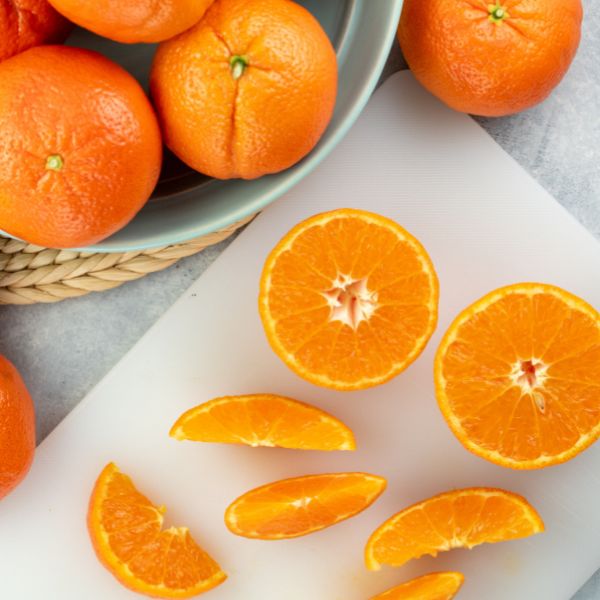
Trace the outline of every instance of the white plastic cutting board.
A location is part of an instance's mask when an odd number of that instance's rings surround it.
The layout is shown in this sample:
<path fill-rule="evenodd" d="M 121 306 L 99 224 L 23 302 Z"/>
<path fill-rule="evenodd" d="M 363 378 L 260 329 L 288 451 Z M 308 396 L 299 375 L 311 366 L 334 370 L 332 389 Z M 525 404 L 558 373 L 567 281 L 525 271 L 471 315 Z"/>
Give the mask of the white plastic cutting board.
<path fill-rule="evenodd" d="M 431 358 L 442 333 L 458 310 L 494 287 L 523 280 L 540 280 L 564 286 L 600 308 L 600 245 L 469 118 L 449 111 L 422 90 L 408 73 L 397 74 L 377 92 L 360 120 L 332 156 L 313 174 L 258 218 L 143 338 L 39 448 L 34 467 L 24 484 L 0 504 L 0 579 L 3 598 L 14 600 L 124 600 L 137 597 L 117 584 L 95 559 L 85 529 L 86 503 L 95 478 L 107 461 L 115 461 L 153 501 L 166 504 L 168 524 L 185 524 L 230 575 L 228 582 L 206 595 L 213 600 L 364 600 L 398 582 L 429 570 L 458 569 L 468 577 L 460 597 L 465 600 L 568 600 L 600 564 L 600 443 L 568 464 L 537 472 L 515 472 L 494 466 L 466 452 L 447 428 L 434 401 Z M 418 237 L 428 249 L 441 279 L 440 326 L 424 354 L 409 370 L 388 384 L 365 392 L 343 393 L 317 388 L 295 377 L 270 351 L 261 328 L 256 303 L 260 267 L 272 246 L 292 225 L 314 213 L 344 206 L 367 208 L 394 218 Z M 477 485 L 500 486 L 522 493 L 540 510 L 548 532 L 530 539 L 444 554 L 437 559 L 422 559 L 396 570 L 368 573 L 362 563 L 363 546 L 371 530 L 391 514 L 413 502 L 451 488 Z M 183 410 L 216 396 L 265 391 L 279 393 L 312 402 L 340 416 L 355 431 L 360 449 L 355 453 L 317 453 L 174 442 L 167 435 L 171 424 Z M 227 504 L 247 489 L 280 478 L 310 473 L 361 469 L 388 477 L 389 489 L 375 505 L 358 517 L 311 536 L 280 542 L 251 541 L 230 535 L 222 522 Z"/>

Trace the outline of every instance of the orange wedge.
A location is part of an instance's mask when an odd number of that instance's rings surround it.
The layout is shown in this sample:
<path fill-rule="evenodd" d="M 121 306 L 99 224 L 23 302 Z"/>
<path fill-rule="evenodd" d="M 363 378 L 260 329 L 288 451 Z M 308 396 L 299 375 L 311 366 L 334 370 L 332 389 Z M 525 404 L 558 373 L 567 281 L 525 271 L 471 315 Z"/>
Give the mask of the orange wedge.
<path fill-rule="evenodd" d="M 557 287 L 534 283 L 521 283 L 493 291 L 462 312 L 450 326 L 438 349 L 435 362 L 436 393 L 441 411 L 455 435 L 468 450 L 499 465 L 520 469 L 540 468 L 566 461 L 590 446 L 600 435 L 600 314 L 583 300 Z"/>
<path fill-rule="evenodd" d="M 296 374 L 315 384 L 340 390 L 362 389 L 383 383 L 406 369 L 422 352 L 435 328 L 437 320 L 438 280 L 429 256 L 419 241 L 394 221 L 379 215 L 357 209 L 341 209 L 314 216 L 294 227 L 273 249 L 264 266 L 260 286 L 259 309 L 267 338 L 274 351 Z"/>
<path fill-rule="evenodd" d="M 134 591 L 158 598 L 190 598 L 217 586 L 225 580 L 226 576 L 217 563 L 194 542 L 187 528 L 181 527 L 162 530 L 164 507 L 157 507 L 138 491 L 128 476 L 120 472 L 114 464 L 110 463 L 104 468 L 97 481 L 91 496 L 88 515 L 88 529 L 96 554 L 105 567 L 124 585 Z"/>
<path fill-rule="evenodd" d="M 170 432 L 171 437 L 182 440 L 250 445 L 254 447 L 264 446 L 297 449 L 330 451 L 335 450 L 354 450 L 356 446 L 352 431 L 336 418 L 317 408 L 290 398 L 269 394 L 220 397 L 189 410 L 179 417 Z"/>
<path fill-rule="evenodd" d="M 379 570 L 382 565 L 401 566 L 410 560 L 426 555 L 436 556 L 438 552 L 459 548 L 471 548 L 483 543 L 493 543 L 526 537 L 544 531 L 544 525 L 538 514 L 524 498 L 511 492 L 489 488 L 469 488 L 440 494 L 416 504 L 398 513 L 382 524 L 372 535 L 366 544 L 365 559 L 368 570 Z"/>
<path fill-rule="evenodd" d="M 225 523 L 231 532 L 244 537 L 267 540 L 275 540 L 302 536 L 328 527 L 354 516 L 367 508 L 382 494 L 386 487 L 386 480 L 378 476 L 362 473 L 334 473 L 332 474 L 310 475 L 278 481 L 252 490 L 241 496 L 230 505 L 225 514 Z"/>
<path fill-rule="evenodd" d="M 410 580 L 372 598 L 371 600 L 452 600 L 458 592 L 464 582 L 464 576 L 458 572 L 435 572 Z"/>

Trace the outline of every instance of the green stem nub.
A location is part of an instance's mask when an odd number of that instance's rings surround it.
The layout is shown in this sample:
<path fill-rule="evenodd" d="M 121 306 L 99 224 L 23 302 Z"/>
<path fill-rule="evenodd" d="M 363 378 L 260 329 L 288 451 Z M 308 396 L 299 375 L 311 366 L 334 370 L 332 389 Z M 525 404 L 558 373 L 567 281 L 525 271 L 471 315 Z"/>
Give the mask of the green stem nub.
<path fill-rule="evenodd" d="M 230 64 L 232 75 L 235 80 L 239 79 L 243 74 L 245 70 L 249 63 L 247 56 L 237 55 L 233 55 L 230 60 Z"/>
<path fill-rule="evenodd" d="M 490 20 L 495 23 L 500 23 L 509 16 L 508 12 L 506 8 L 497 3 L 497 4 L 488 6 L 489 16 Z"/>
<path fill-rule="evenodd" d="M 46 162 L 46 170 L 56 171 L 60 171 L 63 167 L 64 163 L 62 156 L 58 154 L 48 155 Z"/>

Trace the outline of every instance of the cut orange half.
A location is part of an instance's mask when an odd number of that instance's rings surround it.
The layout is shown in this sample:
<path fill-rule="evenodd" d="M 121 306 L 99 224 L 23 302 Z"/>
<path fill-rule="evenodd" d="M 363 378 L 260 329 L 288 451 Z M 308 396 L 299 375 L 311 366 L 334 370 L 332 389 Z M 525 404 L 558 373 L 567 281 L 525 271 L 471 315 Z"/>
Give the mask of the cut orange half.
<path fill-rule="evenodd" d="M 261 446 L 297 449 L 330 451 L 337 450 L 354 450 L 356 446 L 352 431 L 340 421 L 327 413 L 317 408 L 290 398 L 269 394 L 248 395 L 221 397 L 202 404 L 185 412 L 172 427 L 170 435 L 177 440 L 186 440 L 249 445 L 255 447 Z"/>
<path fill-rule="evenodd" d="M 267 540 L 275 540 L 302 536 L 328 527 L 354 516 L 367 508 L 382 494 L 386 487 L 386 480 L 378 476 L 362 473 L 334 473 L 332 474 L 309 475 L 274 482 L 249 491 L 233 502 L 228 508 L 225 515 L 225 524 L 233 534 L 246 537 Z"/>
<path fill-rule="evenodd" d="M 381 525 L 368 540 L 365 551 L 365 561 L 369 570 L 379 570 L 382 565 L 401 566 L 410 560 L 426 555 L 436 556 L 438 552 L 459 548 L 471 548 L 483 543 L 493 543 L 526 537 L 544 531 L 543 522 L 535 510 L 523 497 L 503 490 L 487 488 L 469 488 L 441 494 L 416 504 L 396 514 Z"/>
<path fill-rule="evenodd" d="M 583 300 L 557 287 L 534 283 L 521 283 L 493 291 L 462 312 L 448 329 L 438 349 L 435 362 L 436 393 L 441 411 L 455 435 L 467 449 L 488 460 L 504 466 L 521 469 L 540 468 L 566 461 L 584 450 L 600 436 L 600 314 Z"/>
<path fill-rule="evenodd" d="M 371 600 L 452 600 L 460 589 L 464 582 L 464 576 L 458 572 L 436 572 L 412 579 L 372 598 Z"/>
<path fill-rule="evenodd" d="M 341 209 L 314 216 L 296 226 L 278 243 L 267 259 L 261 278 L 259 308 L 268 341 L 278 356 L 298 375 L 315 384 L 340 390 L 357 390 L 384 383 L 407 368 L 424 349 L 437 324 L 438 282 L 431 260 L 420 242 L 394 221 L 379 215 L 357 209 Z"/>
<path fill-rule="evenodd" d="M 104 468 L 97 481 L 91 496 L 88 515 L 88 528 L 92 543 L 99 560 L 122 584 L 134 591 L 158 598 L 190 598 L 217 586 L 225 580 L 226 576 L 217 563 L 194 542 L 187 528 L 181 527 L 162 530 L 164 507 L 157 507 L 138 491 L 128 476 L 120 472 L 114 464 L 110 463 Z"/>

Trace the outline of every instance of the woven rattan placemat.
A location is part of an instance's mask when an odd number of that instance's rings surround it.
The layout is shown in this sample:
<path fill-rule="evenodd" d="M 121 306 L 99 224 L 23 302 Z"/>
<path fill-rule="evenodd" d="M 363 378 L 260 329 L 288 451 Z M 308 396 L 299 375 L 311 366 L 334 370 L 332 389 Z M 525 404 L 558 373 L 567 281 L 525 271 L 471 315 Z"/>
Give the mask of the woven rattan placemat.
<path fill-rule="evenodd" d="M 90 293 L 108 290 L 151 273 L 166 269 L 181 259 L 192 255 L 231 236 L 235 231 L 252 220 L 252 216 L 213 233 L 179 244 L 141 251 L 122 253 L 94 253 L 44 248 L 0 236 L 0 304 L 18 304 L 49 303 L 77 297 Z"/>

